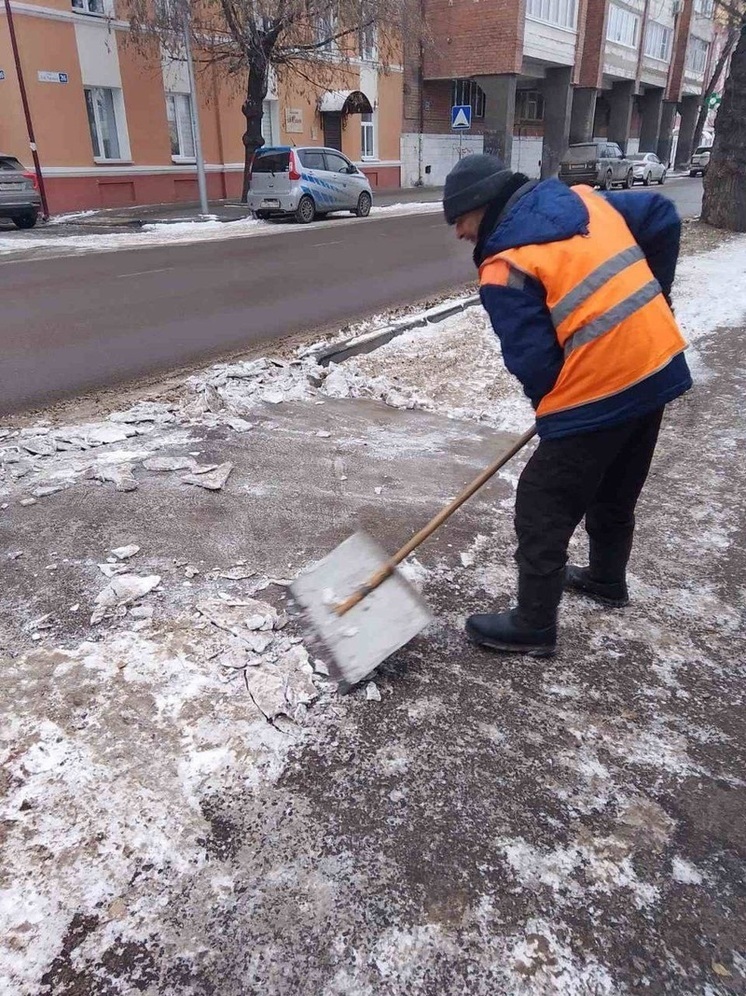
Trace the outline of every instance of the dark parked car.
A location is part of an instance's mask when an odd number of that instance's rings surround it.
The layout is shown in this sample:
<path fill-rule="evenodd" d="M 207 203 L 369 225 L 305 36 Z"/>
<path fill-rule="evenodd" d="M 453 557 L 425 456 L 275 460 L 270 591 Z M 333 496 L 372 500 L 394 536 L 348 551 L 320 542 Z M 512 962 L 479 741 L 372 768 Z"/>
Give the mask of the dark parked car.
<path fill-rule="evenodd" d="M 41 206 L 35 175 L 27 171 L 16 157 L 0 154 L 0 218 L 10 218 L 18 228 L 26 229 L 31 228 L 36 224 Z"/>
<path fill-rule="evenodd" d="M 620 184 L 628 189 L 632 187 L 634 182 L 633 164 L 624 154 L 617 143 L 603 141 L 571 145 L 560 162 L 559 179 L 569 185 L 586 184 L 608 190 L 615 184 Z"/>

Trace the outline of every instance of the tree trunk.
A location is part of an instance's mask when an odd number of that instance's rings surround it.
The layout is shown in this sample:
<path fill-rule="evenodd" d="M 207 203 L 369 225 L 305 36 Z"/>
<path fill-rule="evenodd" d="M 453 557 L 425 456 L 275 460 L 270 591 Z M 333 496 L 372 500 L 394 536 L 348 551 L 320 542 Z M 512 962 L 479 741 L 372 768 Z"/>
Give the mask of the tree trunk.
<path fill-rule="evenodd" d="M 705 178 L 702 218 L 708 224 L 733 231 L 746 232 L 746 23 L 741 28 L 740 37 L 731 61 L 730 72 L 725 84 L 723 98 L 715 124 L 715 136 L 710 161 Z"/>
<path fill-rule="evenodd" d="M 268 90 L 268 70 L 267 63 L 257 60 L 257 64 L 250 65 L 246 99 L 242 107 L 242 112 L 246 119 L 246 130 L 242 137 L 245 150 L 245 155 L 241 202 L 246 204 L 250 180 L 250 172 L 251 162 L 256 150 L 262 147 L 265 143 L 262 133 L 263 104 Z"/>
<path fill-rule="evenodd" d="M 738 28 L 730 28 L 725 43 L 709 82 L 702 96 L 702 100 L 694 132 L 692 145 L 693 151 L 700 146 L 704 127 L 709 110 L 709 100 L 716 88 L 729 56 L 738 38 L 739 33 Z"/>

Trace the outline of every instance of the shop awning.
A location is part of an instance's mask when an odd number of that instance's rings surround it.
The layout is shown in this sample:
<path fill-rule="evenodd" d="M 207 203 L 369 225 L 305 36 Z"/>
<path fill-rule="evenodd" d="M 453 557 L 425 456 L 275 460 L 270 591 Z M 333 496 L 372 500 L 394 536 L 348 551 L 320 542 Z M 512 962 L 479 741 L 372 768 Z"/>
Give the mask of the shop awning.
<path fill-rule="evenodd" d="M 321 113 L 336 113 L 353 114 L 372 113 L 373 109 L 368 97 L 361 90 L 351 90 L 343 91 L 326 91 L 321 98 L 319 108 Z"/>

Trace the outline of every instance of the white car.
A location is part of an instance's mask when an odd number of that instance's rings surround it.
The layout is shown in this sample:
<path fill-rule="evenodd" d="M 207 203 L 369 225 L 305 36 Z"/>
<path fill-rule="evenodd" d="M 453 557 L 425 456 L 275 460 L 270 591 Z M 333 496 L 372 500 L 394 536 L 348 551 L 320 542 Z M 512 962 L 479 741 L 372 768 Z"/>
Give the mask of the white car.
<path fill-rule="evenodd" d="M 261 147 L 252 159 L 249 191 L 247 201 L 249 207 L 260 220 L 276 216 L 292 216 L 303 225 L 337 211 L 349 211 L 363 218 L 370 214 L 372 202 L 372 190 L 367 177 L 342 153 L 331 148 L 309 147 L 295 148 L 283 147 Z"/>
<path fill-rule="evenodd" d="M 648 152 L 649 153 L 636 153 L 628 157 L 633 164 L 634 181 L 643 183 L 647 187 L 654 181 L 662 185 L 665 181 L 667 173 L 667 168 L 659 159 L 656 154 Z"/>

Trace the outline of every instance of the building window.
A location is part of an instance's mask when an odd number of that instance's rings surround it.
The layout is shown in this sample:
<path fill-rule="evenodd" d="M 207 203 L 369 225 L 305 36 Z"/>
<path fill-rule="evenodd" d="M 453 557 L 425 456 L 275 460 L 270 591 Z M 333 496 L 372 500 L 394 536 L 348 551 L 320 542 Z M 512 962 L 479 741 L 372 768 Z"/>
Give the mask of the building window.
<path fill-rule="evenodd" d="M 316 17 L 316 43 L 321 44 L 323 49 L 330 49 L 337 46 L 334 37 L 338 30 L 338 21 L 335 9 L 330 6 Z"/>
<path fill-rule="evenodd" d="M 714 0 L 695 0 L 694 5 L 694 11 L 699 15 L 708 18 L 712 18 L 714 11 Z"/>
<path fill-rule="evenodd" d="M 451 101 L 454 106 L 462 106 L 467 105 L 471 106 L 473 119 L 483 119 L 485 114 L 485 94 L 475 81 L 464 79 L 454 79 L 452 82 L 452 96 Z"/>
<path fill-rule="evenodd" d="M 708 60 L 710 46 L 708 42 L 696 36 L 690 36 L 686 60 L 688 70 L 692 73 L 698 75 L 704 74 Z"/>
<path fill-rule="evenodd" d="M 527 0 L 526 15 L 530 18 L 573 30 L 576 26 L 577 6 L 576 0 Z"/>
<path fill-rule="evenodd" d="M 672 40 L 673 32 L 671 28 L 654 21 L 650 21 L 647 25 L 645 43 L 645 55 L 658 60 L 666 62 L 670 60 L 672 45 Z"/>
<path fill-rule="evenodd" d="M 87 111 L 93 149 L 95 158 L 117 160 L 122 158 L 121 153 L 115 105 L 115 91 L 109 88 L 91 87 L 84 90 Z"/>
<path fill-rule="evenodd" d="M 377 36 L 376 25 L 372 23 L 363 27 L 360 32 L 360 38 L 359 42 L 360 52 L 360 56 L 363 61 L 375 62 L 377 59 Z"/>
<path fill-rule="evenodd" d="M 375 141 L 373 115 L 372 113 L 363 113 L 361 116 L 361 159 L 375 159 Z"/>
<path fill-rule="evenodd" d="M 636 48 L 638 44 L 640 19 L 637 15 L 626 9 L 611 3 L 609 7 L 609 12 L 606 37 L 608 41 L 614 42 L 632 48 Z"/>
<path fill-rule="evenodd" d="M 72 0 L 72 5 L 73 9 L 88 13 L 100 15 L 105 14 L 104 0 Z"/>
<path fill-rule="evenodd" d="M 180 158 L 195 159 L 195 151 L 194 134 L 192 124 L 191 97 L 187 94 L 167 94 L 166 97 L 168 121 L 172 156 Z"/>
<path fill-rule="evenodd" d="M 535 90 L 519 90 L 516 95 L 516 120 L 523 123 L 538 122 L 542 121 L 544 117 L 544 104 L 543 95 L 539 92 Z"/>

